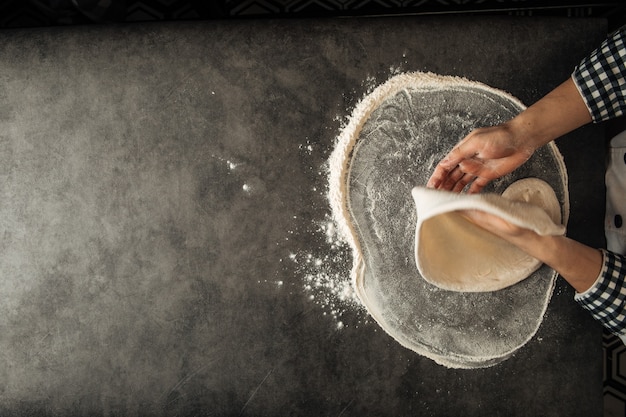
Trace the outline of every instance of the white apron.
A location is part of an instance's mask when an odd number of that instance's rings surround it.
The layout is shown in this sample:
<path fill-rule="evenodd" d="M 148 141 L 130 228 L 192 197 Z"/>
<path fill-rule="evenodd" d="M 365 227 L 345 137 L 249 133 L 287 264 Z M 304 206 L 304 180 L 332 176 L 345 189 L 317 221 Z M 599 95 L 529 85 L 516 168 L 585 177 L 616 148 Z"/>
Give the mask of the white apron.
<path fill-rule="evenodd" d="M 604 224 L 608 250 L 620 254 L 626 254 L 626 131 L 623 131 L 611 139 L 608 150 L 609 154 L 609 158 L 608 165 L 605 176 L 606 192 L 606 207 L 605 220 Z M 623 335 L 619 337 L 626 345 L 626 335 Z"/>

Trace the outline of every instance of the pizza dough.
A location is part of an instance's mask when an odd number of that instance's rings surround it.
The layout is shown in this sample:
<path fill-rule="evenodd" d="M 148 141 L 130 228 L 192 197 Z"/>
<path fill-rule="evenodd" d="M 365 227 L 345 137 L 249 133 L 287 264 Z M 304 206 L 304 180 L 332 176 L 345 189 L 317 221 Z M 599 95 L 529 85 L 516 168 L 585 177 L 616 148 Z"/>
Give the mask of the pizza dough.
<path fill-rule="evenodd" d="M 554 191 L 546 182 L 536 178 L 527 178 L 515 182 L 506 189 L 501 196 L 493 193 L 468 195 L 419 187 L 415 187 L 412 191 L 417 211 L 415 249 L 416 263 L 422 277 L 430 283 L 446 290 L 470 292 L 496 291 L 517 283 L 526 278 L 541 266 L 541 262 L 499 237 L 478 226 L 466 218 L 459 210 L 475 209 L 485 211 L 498 216 L 516 225 L 532 230 L 541 235 L 563 235 L 566 229 L 561 224 L 560 206 Z"/>

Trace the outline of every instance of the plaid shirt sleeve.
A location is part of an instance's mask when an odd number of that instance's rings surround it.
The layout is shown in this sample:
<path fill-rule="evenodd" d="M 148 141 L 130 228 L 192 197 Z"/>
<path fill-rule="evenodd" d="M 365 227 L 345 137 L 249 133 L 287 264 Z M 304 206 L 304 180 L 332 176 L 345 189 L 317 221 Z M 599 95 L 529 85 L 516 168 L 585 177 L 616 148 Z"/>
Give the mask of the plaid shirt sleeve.
<path fill-rule="evenodd" d="M 610 36 L 595 50 L 587 57 L 580 62 L 572 74 L 572 78 L 585 102 L 594 122 L 598 122 L 617 117 L 622 115 L 626 109 L 626 84 L 625 80 L 626 70 L 626 25 L 616 31 Z"/>
<path fill-rule="evenodd" d="M 575 294 L 575 299 L 581 306 L 589 311 L 595 319 L 602 323 L 606 328 L 624 340 L 626 335 L 626 256 L 620 255 L 602 249 L 604 259 L 603 263 L 603 267 L 597 280 L 591 288 L 584 292 Z"/>

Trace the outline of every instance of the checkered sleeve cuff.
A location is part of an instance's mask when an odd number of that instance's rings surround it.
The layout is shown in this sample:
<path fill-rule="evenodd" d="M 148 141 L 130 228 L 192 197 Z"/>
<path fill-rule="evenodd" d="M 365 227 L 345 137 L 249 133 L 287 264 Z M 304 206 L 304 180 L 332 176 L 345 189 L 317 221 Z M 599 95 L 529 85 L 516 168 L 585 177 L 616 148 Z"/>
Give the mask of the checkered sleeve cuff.
<path fill-rule="evenodd" d="M 626 84 L 625 80 L 626 70 L 626 26 L 616 31 L 609 37 L 595 50 L 587 57 L 580 62 L 571 75 L 588 108 L 594 122 L 598 122 L 621 116 L 626 108 Z"/>
<path fill-rule="evenodd" d="M 601 322 L 607 329 L 616 334 L 621 335 L 626 335 L 626 313 L 625 309 L 626 305 L 626 257 L 602 249 L 603 255 L 603 266 L 599 276 L 594 285 L 586 291 L 575 295 L 575 299 L 581 306 L 589 311 L 595 319 Z"/>

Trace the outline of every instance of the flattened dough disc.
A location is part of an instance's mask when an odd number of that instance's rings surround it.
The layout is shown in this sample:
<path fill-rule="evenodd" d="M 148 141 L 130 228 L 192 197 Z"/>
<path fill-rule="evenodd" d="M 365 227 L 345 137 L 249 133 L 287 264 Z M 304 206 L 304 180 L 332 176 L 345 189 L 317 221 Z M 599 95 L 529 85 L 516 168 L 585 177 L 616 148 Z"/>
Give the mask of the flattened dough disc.
<path fill-rule="evenodd" d="M 417 218 L 415 245 L 416 264 L 421 275 L 429 282 L 443 289 L 468 292 L 495 291 L 515 284 L 528 277 L 541 266 L 541 262 L 525 253 L 513 245 L 476 225 L 463 216 L 459 210 L 481 210 L 498 216 L 516 225 L 532 230 L 541 235 L 563 235 L 566 229 L 561 225 L 561 215 L 559 203 L 553 190 L 545 181 L 535 178 L 527 178 L 515 182 L 505 190 L 502 196 L 495 194 L 461 194 L 418 187 L 411 191 L 416 204 Z"/>
<path fill-rule="evenodd" d="M 523 104 L 509 94 L 467 79 L 418 72 L 397 75 L 378 87 L 357 104 L 348 123 L 341 132 L 330 159 L 329 193 L 333 215 L 354 252 L 353 276 L 357 294 L 370 314 L 387 333 L 402 345 L 447 367 L 460 368 L 477 368 L 491 366 L 506 359 L 532 338 L 539 327 L 553 291 L 556 275 L 549 267 L 542 266 L 521 282 L 496 292 L 456 292 L 444 290 L 427 282 L 420 274 L 415 263 L 414 246 L 417 216 L 411 192 L 414 186 L 424 186 L 436 165 L 456 143 L 476 127 L 494 125 L 508 120 L 524 109 Z M 512 182 L 534 176 L 548 183 L 557 195 L 564 225 L 568 214 L 567 182 L 563 160 L 555 145 L 551 143 L 540 149 L 518 170 L 490 184 L 485 191 L 501 194 Z"/>

